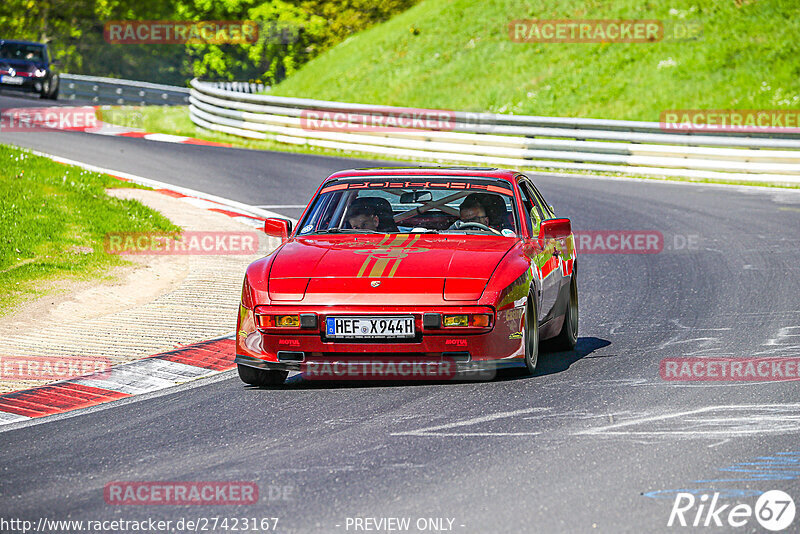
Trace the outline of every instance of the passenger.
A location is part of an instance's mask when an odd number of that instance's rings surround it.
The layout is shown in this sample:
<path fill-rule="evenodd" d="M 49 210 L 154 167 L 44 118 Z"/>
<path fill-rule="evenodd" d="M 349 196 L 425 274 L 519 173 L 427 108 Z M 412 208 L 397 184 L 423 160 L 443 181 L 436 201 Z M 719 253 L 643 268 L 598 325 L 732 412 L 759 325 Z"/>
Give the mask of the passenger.
<path fill-rule="evenodd" d="M 357 198 L 349 207 L 347 213 L 347 220 L 352 229 L 357 229 L 377 231 L 379 223 L 379 219 L 375 205 L 370 198 Z"/>

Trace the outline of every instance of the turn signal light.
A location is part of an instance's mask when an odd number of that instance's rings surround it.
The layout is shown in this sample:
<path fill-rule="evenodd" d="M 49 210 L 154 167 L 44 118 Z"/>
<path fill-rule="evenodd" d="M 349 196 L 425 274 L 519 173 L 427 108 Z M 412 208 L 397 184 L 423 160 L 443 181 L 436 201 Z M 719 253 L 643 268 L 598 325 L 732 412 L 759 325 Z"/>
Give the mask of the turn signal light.
<path fill-rule="evenodd" d="M 300 319 L 299 315 L 278 315 L 274 317 L 275 321 L 275 325 L 278 327 L 292 327 L 296 328 L 300 326 Z"/>
<path fill-rule="evenodd" d="M 489 327 L 491 323 L 491 316 L 487 314 L 476 314 L 471 316 L 470 326 L 477 327 Z"/>
<path fill-rule="evenodd" d="M 465 327 L 469 325 L 469 315 L 444 315 L 443 320 L 443 327 Z"/>
<path fill-rule="evenodd" d="M 492 316 L 491 314 L 464 314 L 462 315 L 444 315 L 442 323 L 443 327 L 464 327 L 487 328 L 491 326 Z"/>
<path fill-rule="evenodd" d="M 257 320 L 259 328 L 272 328 L 279 327 L 296 328 L 300 327 L 300 315 L 257 315 Z"/>

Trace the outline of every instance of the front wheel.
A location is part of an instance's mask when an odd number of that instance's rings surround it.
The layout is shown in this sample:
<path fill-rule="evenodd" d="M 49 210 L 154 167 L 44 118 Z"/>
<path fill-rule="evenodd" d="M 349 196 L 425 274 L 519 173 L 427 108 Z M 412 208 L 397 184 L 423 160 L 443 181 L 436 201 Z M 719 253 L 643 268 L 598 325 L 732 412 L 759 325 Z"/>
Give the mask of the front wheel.
<path fill-rule="evenodd" d="M 43 99 L 57 100 L 58 98 L 60 86 L 59 80 L 57 76 L 55 76 L 49 80 L 44 80 L 42 86 L 40 93 L 40 98 Z"/>
<path fill-rule="evenodd" d="M 39 92 L 40 99 L 48 99 L 50 92 L 50 81 L 48 80 L 43 80 L 42 83 L 40 93 Z"/>
<path fill-rule="evenodd" d="M 245 383 L 250 385 L 261 386 L 280 385 L 284 382 L 288 375 L 288 371 L 270 370 L 260 369 L 240 364 L 237 364 L 238 373 L 241 380 Z"/>
<path fill-rule="evenodd" d="M 523 333 L 523 338 L 525 350 L 525 374 L 529 375 L 533 375 L 536 369 L 538 363 L 539 347 L 539 330 L 537 308 L 534 300 L 529 296 L 525 311 L 525 321 Z"/>
<path fill-rule="evenodd" d="M 51 92 L 48 99 L 54 100 L 58 100 L 59 93 L 60 87 L 60 82 L 58 78 L 54 77 L 51 81 Z"/>
<path fill-rule="evenodd" d="M 575 271 L 573 271 L 570 284 L 569 300 L 565 314 L 564 321 L 561 331 L 553 341 L 553 345 L 556 350 L 567 351 L 574 350 L 577 342 L 578 334 L 578 319 L 579 315 L 578 306 L 578 294 L 576 276 Z"/>

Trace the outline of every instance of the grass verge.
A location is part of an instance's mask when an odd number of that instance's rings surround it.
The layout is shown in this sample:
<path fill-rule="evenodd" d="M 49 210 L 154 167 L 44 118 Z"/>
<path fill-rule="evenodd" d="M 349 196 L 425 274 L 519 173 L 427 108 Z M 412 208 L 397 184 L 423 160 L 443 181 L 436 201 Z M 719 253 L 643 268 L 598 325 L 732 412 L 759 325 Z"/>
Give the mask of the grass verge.
<path fill-rule="evenodd" d="M 158 212 L 136 201 L 116 199 L 104 193 L 106 188 L 139 187 L 105 175 L 58 163 L 25 150 L 0 144 L 0 225 L 3 229 L 0 252 L 0 315 L 8 314 L 21 301 L 46 294 L 52 281 L 65 278 L 84 280 L 107 276 L 108 268 L 129 263 L 118 256 L 106 253 L 103 246 L 104 236 L 111 232 L 180 232 L 179 228 Z"/>
<path fill-rule="evenodd" d="M 800 105 L 800 71 L 797 60 L 800 53 L 800 4 L 795 0 L 673 0 L 669 2 L 559 0 L 426 0 L 385 22 L 357 34 L 319 56 L 272 89 L 271 94 L 360 103 L 533 115 L 657 121 L 663 109 L 797 109 Z M 644 43 L 513 42 L 509 34 L 509 23 L 521 19 L 635 19 L 662 20 L 671 25 L 699 25 L 701 33 L 685 41 L 675 37 Z"/>

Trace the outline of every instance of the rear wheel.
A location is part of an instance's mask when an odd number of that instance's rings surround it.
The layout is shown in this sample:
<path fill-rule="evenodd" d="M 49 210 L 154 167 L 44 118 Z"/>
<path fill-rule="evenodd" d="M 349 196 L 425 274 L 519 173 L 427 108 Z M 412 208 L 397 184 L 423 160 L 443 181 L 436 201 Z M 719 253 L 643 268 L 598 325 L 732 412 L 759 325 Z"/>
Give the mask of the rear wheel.
<path fill-rule="evenodd" d="M 568 351 L 574 349 L 576 345 L 578 336 L 578 319 L 579 315 L 578 306 L 578 294 L 576 276 L 575 270 L 573 272 L 570 284 L 569 300 L 565 314 L 564 321 L 561 331 L 553 341 L 553 347 L 557 350 Z"/>
<path fill-rule="evenodd" d="M 533 375 L 536 369 L 538 363 L 539 345 L 539 334 L 538 317 L 536 305 L 533 299 L 529 296 L 525 311 L 525 321 L 523 333 L 523 338 L 525 350 L 525 374 L 529 375 Z"/>
<path fill-rule="evenodd" d="M 237 364 L 238 373 L 241 380 L 246 384 L 258 386 L 282 385 L 288 375 L 288 371 L 270 370 L 260 369 L 239 364 Z"/>

